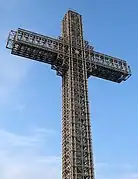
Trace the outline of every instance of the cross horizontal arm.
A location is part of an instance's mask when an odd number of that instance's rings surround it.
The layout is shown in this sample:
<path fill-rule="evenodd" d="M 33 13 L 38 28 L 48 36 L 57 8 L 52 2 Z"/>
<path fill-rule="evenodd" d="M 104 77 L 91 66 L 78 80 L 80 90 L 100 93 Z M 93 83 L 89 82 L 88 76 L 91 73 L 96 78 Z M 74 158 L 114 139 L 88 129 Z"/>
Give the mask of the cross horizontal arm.
<path fill-rule="evenodd" d="M 68 61 L 70 57 L 70 45 L 61 38 L 57 39 L 46 36 L 41 35 L 27 30 L 21 29 L 20 28 L 16 31 L 11 31 L 9 35 L 6 47 L 10 49 L 12 54 L 20 56 L 38 61 L 46 63 L 51 64 L 52 69 L 56 70 L 58 75 L 62 76 L 65 71 L 67 71 L 68 67 Z M 94 48 L 86 41 L 84 41 L 84 57 L 86 61 L 87 71 L 88 77 L 93 76 L 94 76 L 119 83 L 128 79 L 131 75 L 131 71 L 130 67 L 127 63 L 126 61 L 104 54 L 94 51 Z M 77 55 L 75 49 L 76 48 L 71 47 L 74 56 Z"/>
<path fill-rule="evenodd" d="M 47 63 L 52 65 L 52 69 L 54 69 L 58 71 L 59 73 L 63 73 L 63 70 L 67 69 L 67 64 L 64 63 L 66 63 L 68 58 L 69 58 L 69 46 L 68 44 L 64 42 L 62 38 L 58 39 L 50 38 L 52 37 L 45 36 L 19 28 L 16 32 L 12 30 L 9 35 L 6 47 L 9 49 L 11 49 L 11 53 L 15 55 L 21 56 L 27 58 L 42 62 Z"/>
<path fill-rule="evenodd" d="M 113 81 L 119 83 L 123 81 L 126 81 L 131 75 L 131 71 L 130 67 L 127 63 L 126 61 L 110 56 L 105 54 L 94 51 L 88 50 L 86 50 L 85 53 L 86 64 L 87 66 L 88 77 L 90 76 L 94 76 L 108 80 Z"/>

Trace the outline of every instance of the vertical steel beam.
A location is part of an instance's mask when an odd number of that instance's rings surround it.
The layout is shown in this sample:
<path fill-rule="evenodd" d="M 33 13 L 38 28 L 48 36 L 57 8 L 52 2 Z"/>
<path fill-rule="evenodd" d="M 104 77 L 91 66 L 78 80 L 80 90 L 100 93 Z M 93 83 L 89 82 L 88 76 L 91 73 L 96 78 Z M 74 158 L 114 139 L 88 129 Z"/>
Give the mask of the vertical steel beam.
<path fill-rule="evenodd" d="M 93 158 L 92 148 L 91 141 L 91 131 L 89 110 L 88 97 L 87 73 L 86 64 L 84 57 L 84 47 L 82 23 L 82 19 L 81 15 L 75 12 L 69 10 L 65 15 L 62 22 L 62 34 L 63 40 L 70 44 L 70 48 L 69 69 L 62 78 L 62 99 L 63 97 L 62 104 L 62 179 L 94 179 Z"/>

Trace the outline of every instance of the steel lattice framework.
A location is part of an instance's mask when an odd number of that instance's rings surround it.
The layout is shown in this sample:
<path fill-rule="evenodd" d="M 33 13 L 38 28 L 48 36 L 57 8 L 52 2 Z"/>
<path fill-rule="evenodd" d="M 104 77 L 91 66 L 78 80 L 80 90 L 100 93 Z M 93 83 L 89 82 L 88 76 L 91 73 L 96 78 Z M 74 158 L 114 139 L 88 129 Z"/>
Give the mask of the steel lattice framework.
<path fill-rule="evenodd" d="M 131 75 L 131 70 L 126 61 L 113 57 L 100 53 L 95 51 L 93 47 L 89 45 L 89 43 L 83 39 L 82 16 L 76 12 L 69 10 L 65 15 L 62 21 L 62 36 L 58 37 L 57 39 L 42 35 L 19 28 L 17 31 L 11 31 L 9 35 L 7 45 L 6 47 L 10 49 L 12 54 L 24 57 L 46 63 L 50 64 L 52 69 L 56 70 L 57 74 L 62 77 L 62 179 L 94 179 L 94 172 L 93 157 L 91 137 L 91 130 L 89 109 L 88 94 L 88 87 L 87 80 L 90 76 L 94 76 L 115 82 L 119 83 L 128 79 Z"/>

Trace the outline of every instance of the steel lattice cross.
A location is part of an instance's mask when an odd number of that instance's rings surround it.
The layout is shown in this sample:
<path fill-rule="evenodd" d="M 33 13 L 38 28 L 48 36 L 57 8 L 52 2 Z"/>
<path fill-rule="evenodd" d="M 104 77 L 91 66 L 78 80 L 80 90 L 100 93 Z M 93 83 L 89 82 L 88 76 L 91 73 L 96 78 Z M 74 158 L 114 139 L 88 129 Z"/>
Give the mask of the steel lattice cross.
<path fill-rule="evenodd" d="M 131 76 L 131 72 L 130 68 L 125 61 L 120 59 L 103 54 L 95 51 L 93 47 L 89 45 L 89 43 L 83 39 L 82 16 L 76 12 L 69 10 L 65 15 L 62 21 L 62 36 L 56 39 L 25 30 L 20 28 L 16 31 L 11 31 L 9 35 L 7 45 L 6 47 L 10 49 L 12 54 L 24 57 L 46 63 L 50 64 L 52 69 L 56 70 L 57 74 L 62 77 L 62 179 L 94 179 L 94 172 L 93 157 L 91 137 L 91 131 L 89 110 L 88 97 L 88 80 L 87 80 L 90 76 L 94 76 L 115 82 L 119 83 L 126 80 Z"/>

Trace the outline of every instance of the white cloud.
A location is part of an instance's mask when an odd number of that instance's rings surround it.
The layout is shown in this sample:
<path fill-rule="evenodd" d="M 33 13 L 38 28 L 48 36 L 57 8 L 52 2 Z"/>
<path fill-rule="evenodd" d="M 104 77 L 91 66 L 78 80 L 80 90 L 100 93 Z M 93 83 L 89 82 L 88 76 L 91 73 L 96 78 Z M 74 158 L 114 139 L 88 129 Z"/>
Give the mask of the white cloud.
<path fill-rule="evenodd" d="M 52 157 L 43 157 L 43 160 L 40 160 L 40 157 L 34 156 L 23 159 L 19 157 L 3 155 L 1 159 L 0 163 L 2 163 L 2 168 L 0 168 L 0 178 L 3 179 L 19 179 L 17 178 L 24 179 L 40 179 L 38 178 L 44 179 L 48 178 L 49 179 L 59 179 L 60 177 L 60 159 Z M 5 162 L 2 161 L 4 160 Z"/>
<path fill-rule="evenodd" d="M 45 179 L 61 179 L 61 157 L 57 156 L 50 156 L 42 154 L 42 150 L 47 151 L 47 148 L 51 146 L 48 145 L 48 141 L 53 139 L 57 135 L 55 131 L 47 129 L 36 128 L 28 134 L 24 135 L 15 134 L 5 130 L 0 130 L 0 179 L 40 179 L 38 178 Z M 102 162 L 96 162 L 96 179 L 138 179 L 138 173 L 133 166 L 124 163 L 118 164 Z"/>
<path fill-rule="evenodd" d="M 51 137 L 52 131 L 53 130 L 39 129 L 38 130 L 34 130 L 34 134 L 26 136 L 20 135 L 15 134 L 4 130 L 0 130 L 0 179 L 40 179 L 38 178 L 44 179 L 48 178 L 49 179 L 59 179 L 60 177 L 60 167 L 61 163 L 60 161 L 60 157 L 54 156 L 47 156 L 41 155 L 41 149 L 42 145 L 45 149 L 49 146 L 43 143 L 47 144 L 46 139 L 47 141 L 49 137 Z M 49 134 L 48 136 L 49 132 L 50 130 L 50 135 Z M 53 134 L 55 134 L 54 131 Z"/>
<path fill-rule="evenodd" d="M 21 150 L 29 152 L 27 151 L 33 150 L 33 152 L 37 151 L 37 152 L 41 151 L 41 150 L 43 146 L 48 144 L 48 140 L 55 136 L 56 136 L 56 131 L 54 131 L 50 129 L 48 130 L 40 128 L 37 128 L 30 132 L 30 134 L 22 135 L 17 134 L 9 132 L 5 130 L 1 129 L 0 132 L 0 150 L 5 151 L 3 150 L 10 152 L 16 152 L 17 155 L 19 150 L 19 155 Z"/>

